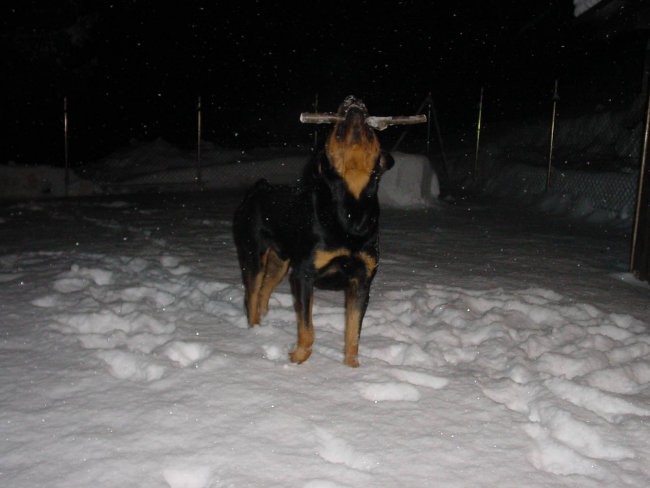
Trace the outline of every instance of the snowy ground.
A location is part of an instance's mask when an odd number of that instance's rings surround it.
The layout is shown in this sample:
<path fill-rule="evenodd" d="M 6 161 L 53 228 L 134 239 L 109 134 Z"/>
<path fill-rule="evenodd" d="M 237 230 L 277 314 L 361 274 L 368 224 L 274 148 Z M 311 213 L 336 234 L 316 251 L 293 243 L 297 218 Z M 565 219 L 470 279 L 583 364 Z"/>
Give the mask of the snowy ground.
<path fill-rule="evenodd" d="M 247 329 L 229 220 L 239 195 L 226 192 L 161 196 L 127 196 L 3 205 L 0 212 L 0 485 L 14 487 L 127 486 L 150 487 L 294 487 L 643 486 L 650 485 L 650 321 L 647 314 L 650 289 L 626 275 L 629 240 L 619 228 L 533 216 L 524 210 L 499 204 L 436 205 L 423 209 L 386 208 L 383 214 L 382 257 L 362 335 L 358 370 L 342 366 L 343 323 L 341 294 L 318 291 L 314 311 L 316 342 L 310 361 L 298 366 L 289 363 L 286 356 L 295 339 L 295 320 L 288 287 L 283 283 L 272 299 L 270 313 L 261 328 Z"/>

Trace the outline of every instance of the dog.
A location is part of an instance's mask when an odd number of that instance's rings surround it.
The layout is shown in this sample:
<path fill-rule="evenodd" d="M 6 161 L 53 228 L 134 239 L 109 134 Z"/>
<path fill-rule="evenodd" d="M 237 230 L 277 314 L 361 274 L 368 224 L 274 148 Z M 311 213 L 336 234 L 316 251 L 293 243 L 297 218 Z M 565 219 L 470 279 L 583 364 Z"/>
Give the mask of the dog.
<path fill-rule="evenodd" d="M 359 367 L 358 350 L 362 323 L 369 301 L 370 287 L 379 265 L 379 214 L 378 189 L 382 174 L 394 165 L 393 157 L 381 148 L 375 132 L 366 122 L 368 112 L 364 102 L 350 95 L 338 108 L 338 119 L 327 139 L 324 148 L 307 164 L 302 178 L 296 186 L 272 185 L 262 178 L 249 190 L 234 214 L 233 231 L 245 293 L 245 309 L 249 326 L 257 326 L 268 311 L 269 299 L 273 290 L 288 273 L 297 319 L 297 344 L 289 356 L 293 363 L 302 363 L 310 357 L 314 340 L 312 313 L 315 288 L 345 291 L 345 329 L 344 364 L 351 367 Z"/>

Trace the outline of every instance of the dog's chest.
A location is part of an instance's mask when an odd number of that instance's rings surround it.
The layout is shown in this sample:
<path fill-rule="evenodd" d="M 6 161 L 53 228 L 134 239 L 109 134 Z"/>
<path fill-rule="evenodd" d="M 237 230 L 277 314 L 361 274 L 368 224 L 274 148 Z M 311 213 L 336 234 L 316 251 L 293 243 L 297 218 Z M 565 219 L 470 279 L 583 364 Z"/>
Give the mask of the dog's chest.
<path fill-rule="evenodd" d="M 312 257 L 313 266 L 316 273 L 316 285 L 322 288 L 337 289 L 345 289 L 352 280 L 361 283 L 371 280 L 375 272 L 378 262 L 378 258 L 373 253 L 366 251 L 360 251 L 354 252 L 349 249 L 343 247 L 334 249 L 318 249 L 314 250 Z"/>

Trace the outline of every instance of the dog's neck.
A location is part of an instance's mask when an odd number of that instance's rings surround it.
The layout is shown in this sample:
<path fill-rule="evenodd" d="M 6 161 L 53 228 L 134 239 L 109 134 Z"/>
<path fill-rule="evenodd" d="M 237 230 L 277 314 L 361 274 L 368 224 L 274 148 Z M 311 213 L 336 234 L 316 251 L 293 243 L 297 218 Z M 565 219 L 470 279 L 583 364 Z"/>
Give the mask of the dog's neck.
<path fill-rule="evenodd" d="M 353 130 L 344 131 L 342 137 L 336 127 L 328 139 L 326 147 L 326 154 L 333 167 L 345 183 L 350 193 L 358 200 L 363 190 L 367 187 L 378 160 L 380 152 L 379 141 L 369 127 L 359 135 Z"/>

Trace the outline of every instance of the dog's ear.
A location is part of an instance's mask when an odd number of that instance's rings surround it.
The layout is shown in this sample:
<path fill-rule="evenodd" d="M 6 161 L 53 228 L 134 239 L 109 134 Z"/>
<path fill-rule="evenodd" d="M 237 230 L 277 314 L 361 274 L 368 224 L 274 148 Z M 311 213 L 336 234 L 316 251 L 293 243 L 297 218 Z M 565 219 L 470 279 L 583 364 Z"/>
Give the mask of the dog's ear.
<path fill-rule="evenodd" d="M 391 154 L 387 151 L 381 150 L 379 158 L 379 166 L 382 172 L 390 170 L 393 166 L 395 162 Z"/>

